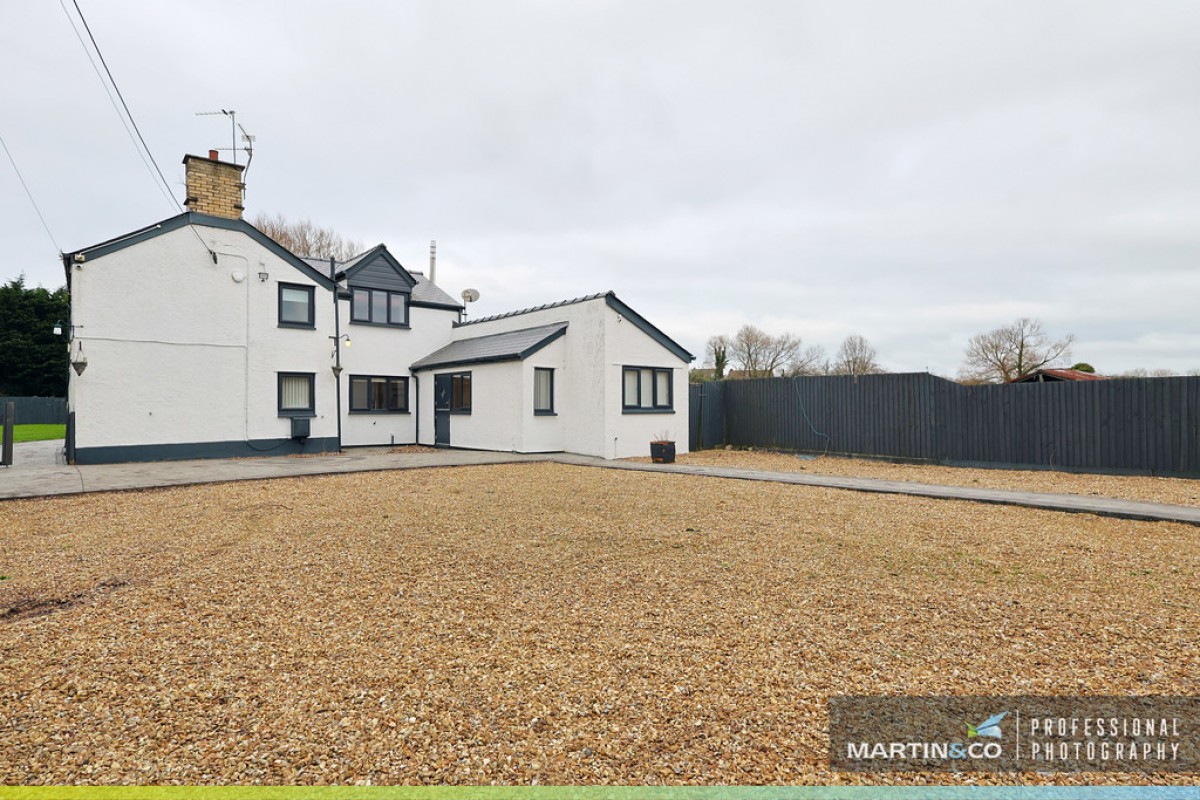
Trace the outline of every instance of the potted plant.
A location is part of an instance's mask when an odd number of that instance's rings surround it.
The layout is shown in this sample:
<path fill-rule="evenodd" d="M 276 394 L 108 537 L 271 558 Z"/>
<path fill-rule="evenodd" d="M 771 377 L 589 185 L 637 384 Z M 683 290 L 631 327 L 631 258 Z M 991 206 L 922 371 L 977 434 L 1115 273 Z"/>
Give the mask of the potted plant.
<path fill-rule="evenodd" d="M 676 451 L 674 440 L 671 439 L 669 431 L 655 436 L 650 445 L 652 462 L 657 463 L 674 463 Z"/>

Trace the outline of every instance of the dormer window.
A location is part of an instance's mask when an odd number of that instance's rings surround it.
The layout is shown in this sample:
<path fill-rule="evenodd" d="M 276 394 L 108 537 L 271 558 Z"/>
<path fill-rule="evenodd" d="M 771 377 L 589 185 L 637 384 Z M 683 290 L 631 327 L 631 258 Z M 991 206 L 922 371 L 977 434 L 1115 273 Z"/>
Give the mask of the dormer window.
<path fill-rule="evenodd" d="M 375 289 L 353 288 L 351 302 L 351 321 L 355 323 L 401 327 L 408 327 L 408 296 L 404 293 Z"/>

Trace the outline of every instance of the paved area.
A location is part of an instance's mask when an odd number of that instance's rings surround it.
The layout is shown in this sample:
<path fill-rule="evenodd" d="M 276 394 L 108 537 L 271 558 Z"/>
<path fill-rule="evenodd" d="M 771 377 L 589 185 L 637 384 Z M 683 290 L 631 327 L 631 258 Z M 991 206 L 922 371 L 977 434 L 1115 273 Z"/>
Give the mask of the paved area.
<path fill-rule="evenodd" d="M 621 461 L 605 462 L 598 459 L 559 454 L 554 460 L 565 463 L 584 463 L 618 469 L 657 471 L 735 479 L 756 480 L 862 491 L 1023 506 L 1061 511 L 1086 513 L 1140 520 L 1181 522 L 1200 525 L 1200 508 L 1165 504 L 1066 494 L 1056 494 L 871 479 L 676 464 L 664 465 Z"/>
<path fill-rule="evenodd" d="M 1200 525 L 1200 508 L 1076 495 L 1040 493 L 859 478 L 687 465 L 618 461 L 568 454 L 522 454 L 456 450 L 443 450 L 431 453 L 392 453 L 389 448 L 353 449 L 339 455 L 302 458 L 286 457 L 221 459 L 73 466 L 17 459 L 13 467 L 0 468 L 0 500 L 92 492 L 323 474 L 542 461 L 601 468 L 661 472 L 733 479 L 754 480 L 862 491 L 1012 505 L 1152 521 L 1169 521 Z"/>
<path fill-rule="evenodd" d="M 64 453 L 64 442 L 60 439 L 18 443 L 14 444 L 14 467 L 49 466 L 65 464 Z"/>

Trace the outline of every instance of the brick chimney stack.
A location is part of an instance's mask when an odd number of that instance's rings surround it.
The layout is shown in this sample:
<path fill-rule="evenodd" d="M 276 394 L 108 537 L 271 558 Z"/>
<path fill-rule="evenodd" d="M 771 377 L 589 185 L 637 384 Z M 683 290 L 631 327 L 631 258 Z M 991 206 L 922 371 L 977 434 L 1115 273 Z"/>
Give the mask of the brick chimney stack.
<path fill-rule="evenodd" d="M 186 170 L 187 194 L 185 205 L 190 211 L 231 219 L 242 219 L 244 186 L 241 179 L 244 166 L 220 161 L 216 150 L 210 150 L 208 158 L 188 154 L 183 160 Z"/>

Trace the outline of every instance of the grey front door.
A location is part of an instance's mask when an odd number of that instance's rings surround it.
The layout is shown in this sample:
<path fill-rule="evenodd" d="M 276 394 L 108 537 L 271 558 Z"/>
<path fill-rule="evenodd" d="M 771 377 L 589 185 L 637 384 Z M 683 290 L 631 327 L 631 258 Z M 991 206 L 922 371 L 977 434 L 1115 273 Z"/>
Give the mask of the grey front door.
<path fill-rule="evenodd" d="M 450 412 L 452 391 L 451 380 L 451 375 L 434 375 L 434 397 L 435 447 L 450 447 Z"/>

